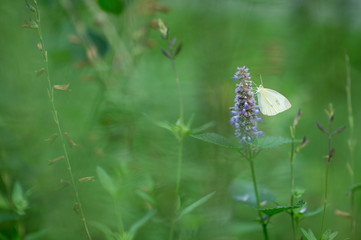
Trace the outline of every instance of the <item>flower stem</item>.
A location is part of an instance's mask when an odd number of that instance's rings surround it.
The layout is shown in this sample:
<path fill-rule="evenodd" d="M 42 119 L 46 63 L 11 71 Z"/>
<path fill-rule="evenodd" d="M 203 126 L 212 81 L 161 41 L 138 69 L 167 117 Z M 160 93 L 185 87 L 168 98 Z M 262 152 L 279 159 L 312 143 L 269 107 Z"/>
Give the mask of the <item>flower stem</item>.
<path fill-rule="evenodd" d="M 291 190 L 290 205 L 293 206 L 294 204 L 294 187 L 295 183 L 294 174 L 294 170 L 295 152 L 295 127 L 290 126 L 292 127 L 290 128 L 292 141 L 291 144 L 290 162 L 290 166 L 291 184 Z M 297 239 L 297 235 L 296 231 L 295 222 L 294 212 L 292 208 L 290 211 L 292 227 L 293 235 L 293 239 L 295 240 Z"/>
<path fill-rule="evenodd" d="M 324 223 L 326 211 L 327 204 L 328 186 L 328 180 L 330 164 L 332 156 L 331 153 L 332 127 L 332 117 L 331 116 L 329 124 L 328 141 L 328 159 L 326 171 L 325 188 L 324 202 L 322 219 L 320 236 L 320 240 L 322 239 L 323 231 L 324 227 Z"/>
<path fill-rule="evenodd" d="M 66 165 L 70 179 L 71 185 L 74 191 L 75 195 L 75 199 L 77 206 L 78 211 L 86 233 L 88 240 L 92 239 L 88 228 L 83 209 L 80 199 L 79 193 L 72 170 L 69 155 L 65 143 L 63 133 L 59 119 L 57 110 L 55 106 L 54 93 L 53 87 L 50 78 L 47 53 L 43 39 L 42 30 L 41 32 L 40 12 L 36 0 L 34 1 L 36 8 L 36 13 L 38 28 L 37 27 L 39 37 L 40 39 L 41 49 L 44 61 L 45 67 L 45 71 L 48 84 L 48 93 L 51 104 L 52 112 L 55 124 L 56 124 L 59 136 L 61 141 L 62 147 L 64 153 Z"/>
<path fill-rule="evenodd" d="M 177 86 L 178 99 L 179 105 L 179 124 L 181 128 L 178 133 L 178 155 L 177 166 L 176 185 L 175 198 L 176 196 L 175 203 L 175 213 L 177 212 L 180 205 L 180 197 L 179 193 L 180 191 L 182 163 L 183 156 L 182 151 L 183 153 L 184 129 L 183 130 L 184 123 L 184 119 L 183 102 L 180 83 L 179 78 L 176 67 L 175 60 L 175 54 L 173 49 L 173 45 L 170 41 L 168 34 L 167 36 L 167 42 L 170 53 L 170 59 L 172 63 L 172 66 Z M 169 240 L 173 239 L 175 225 L 176 223 L 176 219 L 173 219 L 171 225 L 169 236 Z"/>
<path fill-rule="evenodd" d="M 349 57 L 345 51 L 346 73 L 346 88 L 347 102 L 348 116 L 350 131 L 349 130 L 350 136 L 349 134 L 348 144 L 350 155 L 350 159 L 348 164 L 347 165 L 349 170 L 351 181 L 351 185 L 354 185 L 355 181 L 354 166 L 354 152 L 355 142 L 353 134 L 354 130 L 354 121 L 352 108 L 351 87 L 351 79 L 350 68 Z M 350 194 L 351 216 L 352 214 L 351 223 L 351 240 L 354 240 L 356 236 L 356 213 L 354 203 L 354 193 L 352 190 Z"/>
<path fill-rule="evenodd" d="M 252 179 L 255 193 L 257 202 L 257 207 L 258 207 L 257 211 L 259 215 L 262 226 L 264 237 L 265 240 L 268 240 L 269 238 L 267 229 L 267 225 L 264 219 L 263 220 L 263 215 L 261 211 L 258 210 L 261 208 L 261 207 L 259 195 L 257 185 L 253 160 L 253 151 L 248 146 L 249 153 L 249 157 L 248 159 L 250 164 L 251 170 Z"/>

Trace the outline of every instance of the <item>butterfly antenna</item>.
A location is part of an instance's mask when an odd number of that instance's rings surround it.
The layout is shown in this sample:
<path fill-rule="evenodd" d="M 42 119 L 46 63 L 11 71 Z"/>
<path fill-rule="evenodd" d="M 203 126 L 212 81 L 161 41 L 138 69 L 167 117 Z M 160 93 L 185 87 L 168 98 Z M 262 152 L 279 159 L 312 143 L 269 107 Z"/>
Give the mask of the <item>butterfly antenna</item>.
<path fill-rule="evenodd" d="M 263 82 L 261 74 L 260 75 L 261 84 L 263 87 Z"/>

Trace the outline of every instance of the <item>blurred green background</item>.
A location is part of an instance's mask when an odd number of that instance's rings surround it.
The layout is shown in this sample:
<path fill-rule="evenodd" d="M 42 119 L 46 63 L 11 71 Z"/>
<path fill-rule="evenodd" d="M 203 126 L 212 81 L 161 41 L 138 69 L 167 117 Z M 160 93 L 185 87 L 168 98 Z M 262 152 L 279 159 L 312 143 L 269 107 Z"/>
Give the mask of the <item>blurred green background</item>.
<path fill-rule="evenodd" d="M 326 217 L 326 227 L 339 232 L 338 239 L 348 239 L 350 235 L 350 219 L 334 216 L 335 209 L 350 212 L 350 206 L 347 191 L 352 184 L 346 165 L 350 158 L 347 142 L 350 135 L 345 87 L 346 83 L 345 51 L 349 55 L 352 84 L 352 97 L 355 125 L 353 136 L 359 141 L 360 124 L 361 56 L 361 1 L 342 1 L 280 0 L 264 1 L 210 0 L 128 1 L 122 6 L 113 6 L 111 12 L 100 9 L 97 1 L 65 1 L 39 0 L 45 46 L 48 52 L 52 84 L 70 84 L 70 92 L 55 91 L 55 101 L 63 128 L 78 145 L 69 149 L 75 179 L 95 175 L 95 182 L 83 182 L 78 184 L 85 213 L 94 239 L 106 239 L 100 225 L 114 231 L 119 231 L 119 214 L 126 230 L 151 210 L 157 210 L 156 214 L 138 230 L 135 239 L 167 239 L 173 209 L 177 160 L 177 142 L 172 133 L 157 126 L 154 122 L 161 121 L 176 122 L 179 116 L 177 90 L 171 63 L 159 50 L 167 46 L 154 25 L 154 21 L 161 17 L 170 29 L 170 35 L 183 43 L 183 49 L 175 60 L 183 94 L 186 121 L 194 114 L 194 128 L 213 121 L 214 126 L 206 131 L 218 133 L 234 141 L 233 130 L 229 123 L 229 107 L 233 106 L 235 84 L 231 79 L 237 67 L 247 66 L 256 85 L 260 84 L 260 74 L 265 87 L 274 89 L 285 95 L 293 105 L 291 109 L 274 117 L 265 116 L 259 127 L 268 136 L 290 136 L 289 129 L 299 109 L 303 112 L 296 134 L 297 138 L 307 137 L 311 143 L 296 156 L 296 186 L 305 189 L 304 199 L 311 211 L 323 205 L 327 147 L 327 137 L 316 128 L 316 121 L 327 127 L 327 117 L 323 111 L 332 101 L 335 111 L 335 128 L 347 124 L 346 130 L 334 138 L 335 156 L 331 164 L 329 184 L 329 204 Z M 52 144 L 45 140 L 57 131 L 52 118 L 45 74 L 38 76 L 35 71 L 45 67 L 37 44 L 39 40 L 36 30 L 20 28 L 32 16 L 24 1 L 1 1 L 0 5 L 0 175 L 0 235 L 1 239 L 86 239 L 80 219 L 73 210 L 74 195 L 72 190 L 59 182 L 69 177 L 63 161 L 48 167 L 48 161 L 63 154 L 59 138 Z M 257 214 L 254 209 L 233 200 L 229 191 L 230 184 L 236 177 L 251 181 L 249 164 L 236 153 L 188 137 L 185 141 L 182 172 L 181 193 L 183 203 L 187 205 L 214 191 L 216 195 L 181 221 L 175 230 L 180 239 L 262 239 L 261 227 L 255 222 Z M 276 193 L 278 204 L 288 205 L 290 191 L 289 144 L 275 149 L 261 152 L 255 162 L 258 182 Z M 284 213 L 274 217 L 269 227 L 270 239 L 291 239 L 292 231 L 289 216 Z M 118 188 L 118 196 L 115 201 L 104 189 L 97 178 L 96 166 L 101 167 L 112 177 Z M 12 195 L 17 182 L 22 186 L 28 205 L 23 215 L 17 214 Z M 320 214 L 302 221 L 301 226 L 319 233 L 322 218 Z M 355 157 L 356 182 L 360 181 L 360 152 L 356 146 Z M 88 57 L 96 46 L 98 58 Z M 360 195 L 355 200 L 360 217 Z"/>

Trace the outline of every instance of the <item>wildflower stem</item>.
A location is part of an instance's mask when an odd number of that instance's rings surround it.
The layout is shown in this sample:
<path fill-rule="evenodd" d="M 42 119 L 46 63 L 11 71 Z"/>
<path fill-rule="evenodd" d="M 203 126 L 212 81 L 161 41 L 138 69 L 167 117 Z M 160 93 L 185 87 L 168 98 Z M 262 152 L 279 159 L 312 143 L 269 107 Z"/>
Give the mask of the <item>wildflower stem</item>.
<path fill-rule="evenodd" d="M 173 46 L 170 41 L 169 37 L 167 37 L 167 41 L 168 45 L 171 55 L 171 60 L 173 69 L 176 82 L 177 86 L 178 99 L 179 103 L 180 119 L 180 124 L 184 125 L 183 124 L 184 117 L 183 114 L 183 101 L 182 96 L 180 83 L 179 78 L 176 67 L 175 62 L 175 54 L 173 48 Z"/>
<path fill-rule="evenodd" d="M 326 171 L 325 188 L 324 202 L 322 220 L 321 227 L 320 240 L 322 239 L 322 236 L 324 227 L 324 223 L 326 211 L 327 204 L 328 186 L 328 180 L 330 164 L 332 156 L 331 153 L 332 127 L 332 120 L 333 116 L 331 117 L 330 118 L 329 124 L 328 141 L 328 158 Z"/>
<path fill-rule="evenodd" d="M 170 40 L 168 34 L 166 38 L 170 54 L 170 59 L 172 63 L 172 66 L 177 86 L 178 99 L 179 105 L 179 124 L 181 128 L 178 133 L 178 153 L 177 168 L 176 185 L 175 198 L 176 196 L 175 203 L 175 214 L 178 210 L 180 205 L 180 196 L 179 194 L 180 190 L 182 163 L 183 155 L 182 157 L 183 147 L 184 135 L 183 131 L 184 121 L 183 102 L 181 88 L 179 78 L 176 67 L 175 60 L 175 55 L 176 55 L 173 48 L 173 45 Z M 169 239 L 172 240 L 173 238 L 174 230 L 176 222 L 176 219 L 173 219 L 171 225 L 169 236 Z"/>
<path fill-rule="evenodd" d="M 354 153 L 355 141 L 353 136 L 354 128 L 354 121 L 352 108 L 351 87 L 351 79 L 350 68 L 349 57 L 346 52 L 345 54 L 346 70 L 346 85 L 345 90 L 346 88 L 347 101 L 348 117 L 350 130 L 349 133 L 348 145 L 350 154 L 350 157 L 348 165 L 351 181 L 351 185 L 354 185 L 355 181 L 354 168 Z M 356 215 L 354 203 L 354 192 L 352 191 L 351 190 L 350 194 L 351 216 L 352 214 L 351 223 L 351 240 L 355 240 L 356 219 Z"/>
<path fill-rule="evenodd" d="M 34 2 L 36 9 L 36 16 L 37 20 L 38 28 L 37 28 L 41 46 L 41 51 L 43 56 L 45 67 L 45 71 L 48 84 L 48 92 L 52 110 L 54 121 L 57 127 L 58 133 L 60 137 L 61 143 L 65 158 L 66 165 L 70 179 L 72 188 L 73 188 L 75 195 L 75 199 L 80 216 L 87 236 L 88 240 L 92 239 L 88 228 L 84 213 L 80 199 L 79 193 L 73 174 L 72 170 L 69 155 L 65 143 L 63 133 L 59 119 L 57 110 L 55 106 L 54 92 L 50 78 L 47 52 L 45 46 L 41 29 L 40 12 L 36 0 Z"/>
<path fill-rule="evenodd" d="M 263 215 L 261 211 L 258 210 L 261 208 L 261 207 L 259 195 L 258 191 L 256 178 L 255 173 L 253 158 L 254 158 L 254 154 L 250 146 L 248 146 L 248 155 L 249 153 L 248 159 L 250 164 L 251 170 L 252 179 L 255 193 L 257 202 L 257 207 L 258 207 L 257 211 L 259 215 L 262 226 L 264 237 L 265 240 L 268 240 L 269 238 L 267 229 L 267 225 L 264 219 L 263 220 Z"/>
<path fill-rule="evenodd" d="M 291 184 L 291 190 L 290 205 L 293 206 L 294 204 L 294 185 L 295 181 L 294 176 L 294 170 L 295 152 L 295 127 L 293 126 L 290 127 L 292 141 L 291 144 L 290 163 Z M 294 212 L 292 208 L 290 211 L 292 227 L 293 235 L 293 239 L 295 240 L 297 239 L 297 235 L 295 225 L 295 221 Z"/>

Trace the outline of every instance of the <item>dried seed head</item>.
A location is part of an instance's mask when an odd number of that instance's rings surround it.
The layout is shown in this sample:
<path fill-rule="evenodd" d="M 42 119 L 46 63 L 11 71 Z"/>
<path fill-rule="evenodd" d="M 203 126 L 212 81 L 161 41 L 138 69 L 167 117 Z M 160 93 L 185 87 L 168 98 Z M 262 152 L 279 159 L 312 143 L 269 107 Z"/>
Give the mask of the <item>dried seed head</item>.
<path fill-rule="evenodd" d="M 71 90 L 67 88 L 70 86 L 70 83 L 69 83 L 65 85 L 54 85 L 53 88 L 57 90 L 66 91 L 71 91 Z"/>
<path fill-rule="evenodd" d="M 335 208 L 334 214 L 339 217 L 346 218 L 352 218 L 352 215 L 350 213 L 346 212 L 336 209 Z"/>
<path fill-rule="evenodd" d="M 58 134 L 56 133 L 53 134 L 53 135 L 46 139 L 44 140 L 47 141 L 51 144 L 57 139 Z"/>
<path fill-rule="evenodd" d="M 65 135 L 68 142 L 70 146 L 71 147 L 76 147 L 77 145 L 72 139 L 68 133 L 69 132 L 64 132 L 64 136 Z"/>
<path fill-rule="evenodd" d="M 65 156 L 60 156 L 56 158 L 48 161 L 48 164 L 51 165 L 56 163 L 65 158 L 63 157 Z"/>
<path fill-rule="evenodd" d="M 43 51 L 43 47 L 41 43 L 42 42 L 38 42 L 37 46 L 40 51 Z"/>
<path fill-rule="evenodd" d="M 71 43 L 76 44 L 80 44 L 81 42 L 80 38 L 77 37 L 77 36 L 73 34 L 69 34 L 68 37 L 68 41 Z"/>
<path fill-rule="evenodd" d="M 38 70 L 35 70 L 35 73 L 38 75 L 36 76 L 40 76 L 42 74 L 46 71 L 45 68 L 42 68 Z"/>
<path fill-rule="evenodd" d="M 95 177 L 93 176 L 88 176 L 90 177 L 85 177 L 78 179 L 78 182 L 94 182 L 95 181 Z"/>

